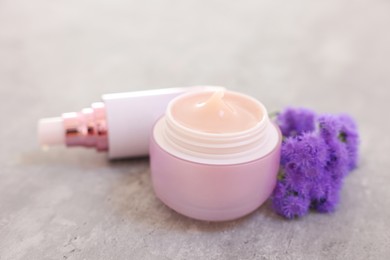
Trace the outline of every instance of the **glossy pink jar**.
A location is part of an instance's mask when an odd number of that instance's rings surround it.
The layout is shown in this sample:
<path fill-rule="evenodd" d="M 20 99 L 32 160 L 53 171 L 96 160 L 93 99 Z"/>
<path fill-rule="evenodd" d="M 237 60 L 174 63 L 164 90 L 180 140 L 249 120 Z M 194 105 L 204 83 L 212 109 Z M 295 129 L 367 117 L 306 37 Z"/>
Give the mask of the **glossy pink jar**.
<path fill-rule="evenodd" d="M 202 91 L 182 95 L 171 101 L 164 116 L 155 124 L 150 142 L 150 158 L 153 187 L 158 198 L 175 211 L 192 218 L 209 221 L 223 221 L 235 219 L 248 214 L 255 210 L 269 197 L 275 186 L 279 166 L 281 139 L 280 131 L 269 119 L 265 107 L 257 100 L 237 92 L 225 91 L 226 102 L 235 102 L 239 105 L 246 104 L 245 109 L 254 114 L 258 120 L 254 126 L 239 132 L 217 133 L 203 132 L 198 129 L 192 129 L 175 118 L 175 105 L 180 104 L 187 98 L 199 98 L 200 102 L 204 101 L 206 97 L 213 95 L 212 91 Z"/>

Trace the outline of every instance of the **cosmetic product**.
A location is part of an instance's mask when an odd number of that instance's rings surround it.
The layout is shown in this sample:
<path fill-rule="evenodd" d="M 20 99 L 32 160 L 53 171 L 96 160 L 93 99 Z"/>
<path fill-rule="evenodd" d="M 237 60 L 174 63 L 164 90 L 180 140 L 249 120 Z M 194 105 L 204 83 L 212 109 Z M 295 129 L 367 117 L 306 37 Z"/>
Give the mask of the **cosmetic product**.
<path fill-rule="evenodd" d="M 178 96 L 168 103 L 166 113 L 155 123 L 150 143 L 150 153 L 151 172 L 153 187 L 158 198 L 171 208 L 182 214 L 196 219 L 210 221 L 222 221 L 235 219 L 250 213 L 256 209 L 269 197 L 275 187 L 280 158 L 281 135 L 278 127 L 270 121 L 266 108 L 257 100 L 244 94 L 223 90 L 200 90 Z"/>
<path fill-rule="evenodd" d="M 65 145 L 69 147 L 73 146 L 92 147 L 99 151 L 107 151 L 109 158 L 118 158 L 140 156 L 148 155 L 149 137 L 154 123 L 164 112 L 169 101 L 173 98 L 181 94 L 197 90 L 208 89 L 223 89 L 222 87 L 204 86 L 193 86 L 195 87 L 171 88 L 123 93 L 107 94 L 102 96 L 102 102 L 93 103 L 90 108 L 85 108 L 78 112 L 65 113 L 60 117 L 41 119 L 38 123 L 38 136 L 41 146 Z"/>

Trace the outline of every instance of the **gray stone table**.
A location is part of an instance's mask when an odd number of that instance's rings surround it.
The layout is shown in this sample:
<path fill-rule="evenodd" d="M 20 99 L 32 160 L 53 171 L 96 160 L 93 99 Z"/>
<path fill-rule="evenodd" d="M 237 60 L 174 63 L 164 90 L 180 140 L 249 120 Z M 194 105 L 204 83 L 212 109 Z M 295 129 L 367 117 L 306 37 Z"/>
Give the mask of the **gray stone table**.
<path fill-rule="evenodd" d="M 0 143 L 0 259 L 331 259 L 390 259 L 390 121 L 390 2 L 385 0 L 273 1 L 195 1 L 68 0 L 0 0 L 0 110 L 1 114 Z M 320 112 L 348 112 L 358 120 L 362 138 L 360 167 L 346 178 L 338 211 L 332 214 L 311 214 L 299 220 L 287 221 L 274 214 L 268 203 L 247 217 L 227 223 L 205 223 L 183 217 L 164 206 L 153 194 L 147 157 L 109 162 L 105 154 L 85 149 L 53 149 L 47 152 L 40 150 L 36 138 L 36 122 L 41 117 L 58 115 L 67 111 L 76 111 L 99 99 L 102 93 L 191 85 L 197 84 L 223 85 L 259 98 L 272 112 L 288 105 L 310 107 Z"/>

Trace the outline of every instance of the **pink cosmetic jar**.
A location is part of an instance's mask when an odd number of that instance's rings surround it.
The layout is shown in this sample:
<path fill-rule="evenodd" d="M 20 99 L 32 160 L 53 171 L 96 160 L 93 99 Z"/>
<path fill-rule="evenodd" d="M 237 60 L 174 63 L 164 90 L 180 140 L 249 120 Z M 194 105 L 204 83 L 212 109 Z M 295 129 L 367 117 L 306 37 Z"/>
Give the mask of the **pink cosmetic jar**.
<path fill-rule="evenodd" d="M 155 123 L 150 142 L 150 155 L 151 173 L 154 190 L 158 198 L 175 211 L 191 218 L 208 221 L 224 221 L 236 219 L 250 213 L 259 207 L 270 195 L 275 187 L 280 158 L 281 135 L 277 126 L 270 121 L 265 107 L 257 100 L 249 96 L 236 92 L 224 90 L 203 90 L 180 95 L 172 100 L 168 105 L 165 115 Z"/>

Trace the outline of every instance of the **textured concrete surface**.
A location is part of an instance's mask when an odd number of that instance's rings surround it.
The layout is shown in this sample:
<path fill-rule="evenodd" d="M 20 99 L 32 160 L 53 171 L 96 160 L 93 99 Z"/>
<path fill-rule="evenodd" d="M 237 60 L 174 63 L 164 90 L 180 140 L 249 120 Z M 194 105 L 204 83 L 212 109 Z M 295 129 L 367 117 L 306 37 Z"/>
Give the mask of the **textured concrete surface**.
<path fill-rule="evenodd" d="M 0 259 L 330 259 L 387 259 L 390 255 L 390 176 L 389 172 L 390 126 L 388 118 L 390 91 L 390 2 L 381 0 L 277 1 L 168 1 L 20 0 L 0 0 L 0 108 L 1 114 L 0 147 Z M 313 213 L 299 220 L 287 221 L 276 216 L 267 204 L 243 219 L 226 223 L 203 223 L 180 216 L 163 205 L 153 194 L 147 158 L 109 162 L 104 155 L 91 150 L 58 148 L 45 153 L 37 146 L 35 129 L 38 118 L 80 109 L 99 98 L 102 93 L 188 85 L 217 84 L 247 93 L 261 100 L 273 111 L 288 105 L 307 106 L 323 112 L 349 112 L 359 121 L 362 138 L 360 167 L 346 179 L 340 206 L 334 214 L 325 215 Z"/>

